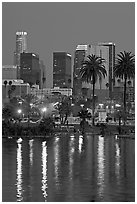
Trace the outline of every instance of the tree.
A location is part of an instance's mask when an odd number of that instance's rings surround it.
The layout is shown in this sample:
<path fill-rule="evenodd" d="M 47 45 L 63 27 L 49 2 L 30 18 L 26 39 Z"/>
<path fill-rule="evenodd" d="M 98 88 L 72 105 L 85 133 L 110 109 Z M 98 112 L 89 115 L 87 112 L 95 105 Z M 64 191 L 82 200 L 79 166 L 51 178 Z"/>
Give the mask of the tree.
<path fill-rule="evenodd" d="M 109 88 L 109 83 L 106 83 L 106 88 Z"/>
<path fill-rule="evenodd" d="M 7 83 L 8 83 L 6 79 L 4 82 L 5 90 L 5 94 L 7 98 L 7 91 L 6 86 L 7 88 Z"/>
<path fill-rule="evenodd" d="M 93 87 L 93 126 L 94 124 L 94 118 L 95 102 L 95 84 L 97 81 L 97 79 L 101 80 L 103 76 L 104 77 L 104 79 L 107 74 L 104 64 L 105 60 L 102 58 L 92 54 L 92 55 L 87 56 L 87 59 L 82 62 L 82 66 L 80 70 L 80 73 L 82 80 L 88 83 L 92 83 Z"/>
<path fill-rule="evenodd" d="M 32 108 L 31 104 L 35 103 L 35 102 L 37 98 L 37 97 L 31 94 L 26 94 L 28 95 L 24 95 L 26 96 L 22 99 L 24 99 L 22 106 L 23 105 L 24 110 L 27 114 L 28 118 L 28 124 L 29 122 L 30 116 L 32 109 Z"/>
<path fill-rule="evenodd" d="M 58 109 L 60 116 L 60 118 L 61 124 L 65 124 L 69 115 L 70 115 L 71 111 L 71 102 L 69 98 L 63 98 L 61 103 L 59 104 Z"/>
<path fill-rule="evenodd" d="M 9 85 L 11 86 L 12 85 L 12 81 L 9 81 Z"/>
<path fill-rule="evenodd" d="M 5 89 L 7 85 L 7 80 L 4 81 Z"/>
<path fill-rule="evenodd" d="M 119 122 L 118 131 L 120 135 L 122 131 L 121 126 L 122 118 L 125 122 L 126 116 L 126 114 L 122 108 L 121 110 L 119 110 L 115 111 L 114 116 L 114 117 L 118 119 Z"/>
<path fill-rule="evenodd" d="M 127 82 L 129 87 L 130 85 L 131 87 L 131 83 L 132 84 L 130 80 Z"/>
<path fill-rule="evenodd" d="M 7 106 L 3 108 L 2 111 L 2 118 L 7 121 L 8 121 L 12 118 L 13 114 L 13 108 L 12 110 L 11 106 Z"/>
<path fill-rule="evenodd" d="M 129 79 L 133 79 L 135 75 L 135 55 L 134 55 L 130 52 L 129 52 L 123 51 L 125 52 L 120 52 L 120 54 L 118 54 L 118 55 L 116 63 L 114 70 L 114 73 L 115 77 L 120 77 L 118 78 L 124 79 L 124 95 L 123 100 L 124 108 L 124 112 L 126 112 L 126 97 L 127 81 Z"/>
<path fill-rule="evenodd" d="M 82 108 L 80 112 L 78 112 L 78 117 L 80 117 L 82 119 L 80 124 L 81 130 L 82 128 L 82 133 L 86 132 L 85 131 L 85 127 L 87 123 L 86 120 L 86 119 L 90 119 L 91 117 L 91 113 L 89 112 L 88 111 L 86 108 Z"/>

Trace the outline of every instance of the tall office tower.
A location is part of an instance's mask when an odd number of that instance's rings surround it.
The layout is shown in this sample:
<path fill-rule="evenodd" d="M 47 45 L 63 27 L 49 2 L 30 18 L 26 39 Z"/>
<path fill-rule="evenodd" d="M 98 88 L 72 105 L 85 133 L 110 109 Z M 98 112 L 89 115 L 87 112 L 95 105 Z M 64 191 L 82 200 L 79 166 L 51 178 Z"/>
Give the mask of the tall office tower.
<path fill-rule="evenodd" d="M 98 79 L 95 85 L 95 94 L 98 96 L 99 100 L 100 100 L 106 97 L 112 98 L 113 86 L 113 71 L 115 64 L 115 44 L 111 42 L 107 42 L 109 43 L 103 43 L 88 45 L 90 44 L 84 45 L 78 45 L 75 52 L 74 65 L 74 82 L 73 80 L 74 93 L 75 95 L 79 95 L 83 93 L 81 92 L 82 88 L 85 88 L 92 89 L 92 85 L 91 84 L 83 83 L 81 81 L 79 73 L 81 66 L 82 61 L 89 55 L 91 55 L 93 54 L 97 56 L 101 57 L 105 59 L 105 63 L 104 63 L 107 73 L 107 77 L 103 78 L 100 80 Z"/>
<path fill-rule="evenodd" d="M 31 53 L 21 53 L 20 56 L 20 68 L 21 66 L 20 73 L 20 77 L 26 84 L 26 82 L 30 84 L 31 85 L 36 84 L 41 86 L 41 71 L 39 65 L 39 56 L 37 54 Z"/>
<path fill-rule="evenodd" d="M 27 51 L 27 32 L 22 31 L 20 32 L 16 32 L 16 49 L 14 53 L 14 65 L 18 66 L 17 67 L 17 78 L 20 78 L 20 54 L 24 52 L 25 54 Z"/>
<path fill-rule="evenodd" d="M 69 53 L 63 52 L 54 52 L 53 55 L 53 87 L 67 88 L 71 88 L 72 73 L 71 56 Z"/>
<path fill-rule="evenodd" d="M 106 61 L 105 66 L 106 64 L 107 76 L 105 80 L 102 80 L 103 88 L 105 87 L 108 82 L 109 87 L 108 85 L 109 93 L 109 98 L 112 98 L 113 87 L 115 82 L 114 76 L 113 72 L 114 74 L 115 58 L 115 43 L 111 42 L 107 42 L 109 43 L 99 43 L 100 51 L 100 57 L 104 58 Z"/>
<path fill-rule="evenodd" d="M 73 94 L 76 95 L 81 95 L 82 93 L 81 91 L 82 87 L 82 83 L 80 77 L 80 72 L 81 64 L 82 62 L 89 53 L 89 45 L 78 45 L 75 52 L 74 61 L 73 79 Z"/>

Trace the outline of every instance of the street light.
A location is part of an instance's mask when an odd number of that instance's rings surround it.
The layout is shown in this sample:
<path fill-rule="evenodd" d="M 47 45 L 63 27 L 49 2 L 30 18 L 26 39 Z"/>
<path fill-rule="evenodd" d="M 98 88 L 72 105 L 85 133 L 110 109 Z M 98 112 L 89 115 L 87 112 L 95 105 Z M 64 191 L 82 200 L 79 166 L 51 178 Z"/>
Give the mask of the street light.
<path fill-rule="evenodd" d="M 19 109 L 17 111 L 19 115 L 19 125 L 21 120 L 21 115 L 22 111 L 23 110 Z"/>
<path fill-rule="evenodd" d="M 119 104 L 115 104 L 115 107 L 121 107 L 121 105 Z"/>
<path fill-rule="evenodd" d="M 47 108 L 45 106 L 42 110 L 42 112 L 46 112 L 47 110 Z"/>
<path fill-rule="evenodd" d="M 47 108 L 46 107 L 42 108 L 43 116 L 44 119 L 45 113 L 47 110 Z"/>
<path fill-rule="evenodd" d="M 84 104 L 79 105 L 83 108 L 84 106 Z"/>
<path fill-rule="evenodd" d="M 23 112 L 21 111 L 23 110 L 19 109 L 16 111 L 20 114 Z"/>

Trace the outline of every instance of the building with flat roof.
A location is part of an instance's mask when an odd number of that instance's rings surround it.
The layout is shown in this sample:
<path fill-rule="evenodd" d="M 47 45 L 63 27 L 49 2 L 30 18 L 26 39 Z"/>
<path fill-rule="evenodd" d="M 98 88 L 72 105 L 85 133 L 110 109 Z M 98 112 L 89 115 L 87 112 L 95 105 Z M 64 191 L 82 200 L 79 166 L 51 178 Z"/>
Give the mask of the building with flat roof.
<path fill-rule="evenodd" d="M 82 45 L 78 45 L 75 52 L 74 63 L 74 70 L 73 87 L 73 91 L 74 95 L 82 95 L 82 89 L 91 89 L 92 91 L 92 85 L 81 81 L 80 74 L 80 70 L 82 66 L 82 61 L 84 61 L 88 55 L 92 55 L 92 54 L 103 58 L 104 60 L 105 58 L 105 62 L 104 64 L 107 72 L 107 76 L 101 80 L 98 79 L 95 85 L 95 95 L 99 95 L 98 94 L 102 92 L 101 96 L 105 98 L 112 98 L 112 96 L 114 81 L 113 72 L 115 64 L 115 44 L 111 42 L 107 42 L 109 43 L 103 43 Z M 101 100 L 101 98 L 99 97 L 100 99 L 98 100 Z"/>
<path fill-rule="evenodd" d="M 17 66 L 11 65 L 3 65 L 2 68 L 2 79 L 17 79 Z"/>
<path fill-rule="evenodd" d="M 67 88 L 71 88 L 72 76 L 72 70 L 71 59 L 71 55 L 69 53 L 63 52 L 54 52 L 53 55 L 53 87 Z"/>
<path fill-rule="evenodd" d="M 36 96 L 40 99 L 45 99 L 43 98 L 48 97 L 48 99 L 56 99 L 61 97 L 59 96 L 72 96 L 72 89 L 70 88 L 63 88 L 56 87 L 52 88 L 42 88 L 44 89 L 32 88 L 31 90 L 31 94 L 35 95 Z"/>
<path fill-rule="evenodd" d="M 41 73 L 39 63 L 39 56 L 37 54 L 33 53 L 21 53 L 20 58 L 20 79 L 22 79 L 25 83 L 29 83 L 31 85 L 35 84 L 40 85 L 41 85 Z"/>
<path fill-rule="evenodd" d="M 74 62 L 73 77 L 73 94 L 76 95 L 80 95 L 82 94 L 81 90 L 82 92 L 81 88 L 82 90 L 82 82 L 80 78 L 80 70 L 82 61 L 83 61 L 88 54 L 87 54 L 89 49 L 89 45 L 84 45 L 80 44 L 82 45 L 78 45 L 76 48 L 74 56 Z"/>

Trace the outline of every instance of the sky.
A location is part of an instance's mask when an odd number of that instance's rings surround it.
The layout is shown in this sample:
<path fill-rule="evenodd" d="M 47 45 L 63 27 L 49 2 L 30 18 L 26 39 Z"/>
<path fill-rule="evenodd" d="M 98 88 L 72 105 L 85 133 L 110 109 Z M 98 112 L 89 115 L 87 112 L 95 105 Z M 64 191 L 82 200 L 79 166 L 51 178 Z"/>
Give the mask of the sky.
<path fill-rule="evenodd" d="M 60 51 L 72 54 L 72 65 L 75 50 L 78 44 L 92 44 L 100 42 L 114 42 L 116 45 L 116 55 L 121 51 L 130 51 L 135 54 L 135 2 L 3 2 L 2 5 L 2 65 L 13 64 L 13 59 L 16 42 L 16 31 L 27 31 L 28 35 L 27 37 L 28 51 L 39 54 L 40 59 L 43 60 L 47 71 L 47 85 L 49 88 L 52 84 L 52 60 L 53 52 Z"/>

